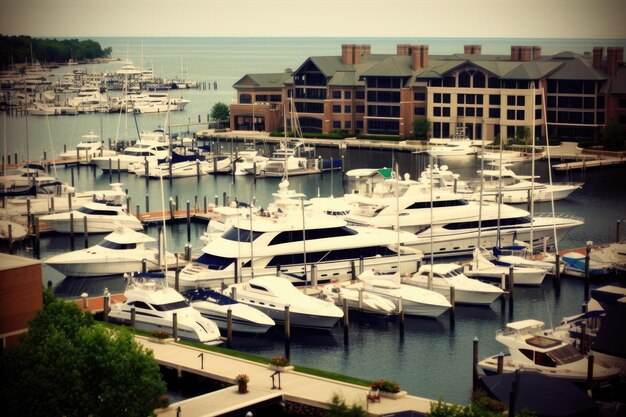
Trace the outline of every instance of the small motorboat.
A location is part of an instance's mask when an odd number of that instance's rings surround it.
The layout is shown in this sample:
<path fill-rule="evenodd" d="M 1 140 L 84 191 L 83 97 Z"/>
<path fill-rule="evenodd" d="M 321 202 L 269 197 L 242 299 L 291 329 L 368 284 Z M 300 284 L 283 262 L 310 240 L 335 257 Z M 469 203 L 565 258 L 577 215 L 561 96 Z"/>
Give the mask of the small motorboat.
<path fill-rule="evenodd" d="M 132 314 L 131 308 L 135 310 L 135 327 L 145 331 L 164 331 L 173 335 L 174 312 L 176 314 L 177 334 L 180 338 L 197 341 L 207 344 L 221 344 L 220 332 L 216 323 L 202 316 L 199 311 L 195 310 L 183 296 L 173 288 L 167 286 L 167 281 L 164 274 L 156 273 L 151 273 L 130 277 L 124 295 L 126 301 L 118 303 L 112 303 L 108 318 L 112 320 L 124 323 L 130 323 Z"/>
<path fill-rule="evenodd" d="M 543 331 L 543 321 L 528 319 L 520 321 L 508 323 L 506 328 L 496 331 L 496 340 L 508 348 L 510 354 L 504 355 L 502 371 L 506 373 L 518 370 L 539 372 L 553 377 L 566 379 L 576 382 L 586 382 L 589 363 L 588 358 L 571 345 L 554 337 L 550 337 L 551 331 Z M 596 360 L 593 365 L 593 381 L 607 380 L 620 374 L 620 369 L 615 367 L 608 367 Z M 480 361 L 479 365 L 487 375 L 498 373 L 498 354 Z"/>
<path fill-rule="evenodd" d="M 502 295 L 503 290 L 491 284 L 467 277 L 463 272 L 463 267 L 457 264 L 451 263 L 442 263 L 431 265 L 422 265 L 419 270 L 408 279 L 403 279 L 402 282 L 406 284 L 413 285 L 428 289 L 432 270 L 432 278 L 431 282 L 432 290 L 449 297 L 452 288 L 454 288 L 455 294 L 455 303 L 475 305 L 489 305 L 495 300 Z"/>
<path fill-rule="evenodd" d="M 228 327 L 228 312 L 231 311 L 232 329 L 233 332 L 253 334 L 261 334 L 266 332 L 275 325 L 274 320 L 258 309 L 237 301 L 226 295 L 214 290 L 202 288 L 191 290 L 182 293 L 184 297 L 190 301 L 192 307 L 200 312 L 202 316 L 215 322 L 222 331 L 227 331 Z"/>
<path fill-rule="evenodd" d="M 507 281 L 509 277 L 510 269 L 513 268 L 514 281 L 514 285 L 531 285 L 536 286 L 541 285 L 547 273 L 545 269 L 541 268 L 508 266 L 498 265 L 490 261 L 483 255 L 484 249 L 476 248 L 473 253 L 473 258 L 471 262 L 464 267 L 464 272 L 466 276 L 471 277 L 482 278 L 494 281 L 501 281 L 503 276 Z"/>
<path fill-rule="evenodd" d="M 586 264 L 585 255 L 575 252 L 568 252 L 563 255 L 562 259 L 565 264 L 565 267 L 563 273 L 567 275 L 578 277 L 585 277 Z M 611 273 L 614 269 L 612 264 L 607 262 L 602 262 L 590 259 L 589 262 L 588 272 L 590 277 L 601 277 Z"/>
<path fill-rule="evenodd" d="M 349 288 L 339 283 L 324 285 L 319 296 L 325 298 L 332 300 L 338 306 L 343 306 L 344 300 L 346 301 L 348 308 L 363 313 L 385 316 L 386 317 L 393 316 L 397 314 L 396 306 L 392 301 L 380 296 L 362 289 Z"/>

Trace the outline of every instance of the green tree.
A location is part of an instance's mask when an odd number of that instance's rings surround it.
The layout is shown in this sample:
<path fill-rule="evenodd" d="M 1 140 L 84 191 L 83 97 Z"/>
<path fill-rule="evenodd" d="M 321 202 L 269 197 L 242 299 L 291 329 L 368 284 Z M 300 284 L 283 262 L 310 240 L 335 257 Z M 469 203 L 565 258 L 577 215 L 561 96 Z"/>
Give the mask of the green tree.
<path fill-rule="evenodd" d="M 365 417 L 370 414 L 361 406 L 357 404 L 347 405 L 344 398 L 339 394 L 335 393 L 331 399 L 331 402 L 329 406 L 328 417 Z"/>
<path fill-rule="evenodd" d="M 229 107 L 225 103 L 219 102 L 212 107 L 210 115 L 211 119 L 218 121 L 218 127 L 221 127 L 224 121 L 229 121 L 230 117 Z"/>
<path fill-rule="evenodd" d="M 423 140 L 427 140 L 430 135 L 431 129 L 431 122 L 426 118 L 420 118 L 414 120 L 413 125 L 413 135 L 415 139 Z"/>
<path fill-rule="evenodd" d="M 167 390 L 152 354 L 136 342 L 128 330 L 111 330 L 95 322 L 90 315 L 84 314 L 76 304 L 55 300 L 46 300 L 46 304 L 29 324 L 29 331 L 18 348 L 3 352 L 0 358 L 0 376 L 4 382 L 0 395 L 0 400 L 9 416 L 45 416 L 54 415 L 77 416 L 90 415 L 96 417 L 114 415 L 136 416 L 144 417 L 152 414 Z"/>
<path fill-rule="evenodd" d="M 624 140 L 625 134 L 622 132 L 618 123 L 612 122 L 605 126 L 601 140 L 602 145 L 603 145 L 609 150 L 616 150 L 623 149 L 624 145 Z"/>
<path fill-rule="evenodd" d="M 517 128 L 515 134 L 515 143 L 521 145 L 530 143 L 531 136 L 531 132 L 530 128 L 526 126 L 522 126 Z"/>

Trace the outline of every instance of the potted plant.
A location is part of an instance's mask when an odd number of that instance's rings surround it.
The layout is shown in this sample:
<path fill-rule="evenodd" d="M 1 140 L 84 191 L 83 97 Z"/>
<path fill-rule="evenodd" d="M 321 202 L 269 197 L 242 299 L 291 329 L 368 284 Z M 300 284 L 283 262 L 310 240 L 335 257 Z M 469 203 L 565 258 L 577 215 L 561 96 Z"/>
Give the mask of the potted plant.
<path fill-rule="evenodd" d="M 238 392 L 242 394 L 246 393 L 248 392 L 247 385 L 249 381 L 249 376 L 246 374 L 240 374 L 235 377 L 235 381 L 237 382 L 238 386 Z"/>
<path fill-rule="evenodd" d="M 154 330 L 151 335 L 150 340 L 155 342 L 164 344 L 174 340 L 173 339 L 168 332 L 163 330 Z"/>
<path fill-rule="evenodd" d="M 401 391 L 400 385 L 393 381 L 382 379 L 374 381 L 370 386 L 370 390 L 374 391 L 378 390 L 380 392 L 380 396 L 383 397 L 395 399 L 406 396 L 406 391 Z"/>
<path fill-rule="evenodd" d="M 269 366 L 270 369 L 281 372 L 287 372 L 293 369 L 294 367 L 290 365 L 289 359 L 283 356 L 275 356 L 271 358 Z"/>

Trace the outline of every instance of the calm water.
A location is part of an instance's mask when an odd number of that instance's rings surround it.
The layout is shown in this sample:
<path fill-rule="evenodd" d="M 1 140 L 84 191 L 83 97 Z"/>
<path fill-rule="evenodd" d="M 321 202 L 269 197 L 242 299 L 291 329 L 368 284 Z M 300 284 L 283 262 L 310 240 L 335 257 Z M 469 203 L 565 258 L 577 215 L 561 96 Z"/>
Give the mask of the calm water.
<path fill-rule="evenodd" d="M 472 340 L 476 337 L 480 340 L 480 357 L 498 353 L 502 348 L 494 339 L 494 331 L 514 319 L 537 318 L 549 323 L 580 311 L 583 300 L 582 281 L 565 278 L 556 289 L 548 279 L 541 288 L 516 288 L 513 312 L 498 301 L 489 308 L 458 307 L 454 323 L 447 314 L 435 320 L 407 318 L 405 332 L 402 336 L 396 322 L 352 317 L 348 343 L 344 340 L 342 328 L 337 327 L 330 333 L 292 333 L 291 360 L 301 365 L 325 369 L 369 379 L 386 378 L 395 380 L 411 394 L 467 404 L 471 383 Z M 461 52 L 465 43 L 483 44 L 483 53 L 508 53 L 511 44 L 542 45 L 544 54 L 568 50 L 582 53 L 600 45 L 625 45 L 625 41 L 572 40 L 454 39 L 346 39 L 154 38 L 143 39 L 100 38 L 101 46 L 112 46 L 115 56 L 141 64 L 142 50 L 144 66 L 152 66 L 158 75 L 172 77 L 184 72 L 187 78 L 218 83 L 218 90 L 182 90 L 177 92 L 191 101 L 184 112 L 172 113 L 172 125 L 183 125 L 196 121 L 199 114 L 204 121 L 213 104 L 219 101 L 229 103 L 234 97 L 233 84 L 246 73 L 279 72 L 289 67 L 296 69 L 308 56 L 339 54 L 341 42 L 372 43 L 372 53 L 394 53 L 396 43 L 429 43 L 431 55 Z M 137 129 L 150 130 L 165 123 L 165 115 L 98 115 L 72 117 L 40 118 L 9 117 L 3 124 L 9 154 L 34 159 L 61 152 L 64 143 L 71 148 L 89 129 L 101 133 L 104 138 L 135 138 Z M 554 175 L 554 181 L 580 181 L 586 184 L 567 200 L 555 203 L 557 213 L 585 217 L 585 225 L 573 231 L 559 243 L 560 248 L 581 247 L 586 241 L 605 242 L 614 239 L 616 220 L 626 220 L 626 166 Z M 144 212 L 147 194 L 151 212 L 169 206 L 168 199 L 178 197 L 179 206 L 194 205 L 196 195 L 201 208 L 205 195 L 210 203 L 217 197 L 221 204 L 223 193 L 242 201 L 255 201 L 266 206 L 279 182 L 272 179 L 254 180 L 248 177 L 206 176 L 199 182 L 192 178 L 164 182 L 165 198 L 161 198 L 159 181 L 151 180 L 146 187 L 145 179 L 122 173 L 120 179 L 128 190 L 132 208 L 139 204 Z M 401 173 L 408 172 L 414 177 L 428 164 L 424 156 L 367 149 L 343 153 L 337 149 L 319 148 L 318 153 L 324 157 L 343 158 L 345 169 L 399 165 Z M 44 281 L 52 281 L 58 295 L 74 299 L 84 292 L 97 296 L 106 287 L 113 292 L 123 291 L 123 280 L 119 277 L 96 279 L 67 279 L 44 265 Z M 342 195 L 343 191 L 340 174 L 296 177 L 290 179 L 291 187 L 312 196 Z M 277 329 L 264 337 L 235 339 L 236 348 L 268 356 L 285 352 L 281 334 Z M 79 190 L 107 188 L 110 175 L 84 167 L 74 170 L 74 182 Z M 68 251 L 71 243 L 67 237 L 53 235 L 42 238 L 42 257 Z M 180 251 L 187 240 L 186 224 L 167 226 L 169 251 Z M 479 167 L 477 158 L 443 161 L 464 178 L 472 176 Z M 203 224 L 191 224 L 191 242 L 195 251 L 201 248 L 198 238 L 205 228 Z M 120 62 L 104 65 L 87 66 L 89 71 L 101 71 L 119 68 Z M 537 163 L 537 174 L 547 183 L 548 164 L 544 161 Z M 70 182 L 72 170 L 59 167 L 57 174 L 63 180 Z M 517 173 L 530 174 L 531 163 L 516 165 Z M 550 204 L 536 205 L 535 212 L 550 212 Z M 97 243 L 103 236 L 89 236 L 89 246 Z M 83 247 L 83 238 L 75 237 L 76 249 Z M 157 227 L 149 227 L 147 233 L 156 237 Z M 231 143 L 222 143 L 223 150 L 230 151 Z M 172 131 L 186 131 L 187 126 L 179 126 Z M 32 252 L 24 248 L 23 255 L 32 256 Z M 597 287 L 612 280 L 592 284 Z"/>

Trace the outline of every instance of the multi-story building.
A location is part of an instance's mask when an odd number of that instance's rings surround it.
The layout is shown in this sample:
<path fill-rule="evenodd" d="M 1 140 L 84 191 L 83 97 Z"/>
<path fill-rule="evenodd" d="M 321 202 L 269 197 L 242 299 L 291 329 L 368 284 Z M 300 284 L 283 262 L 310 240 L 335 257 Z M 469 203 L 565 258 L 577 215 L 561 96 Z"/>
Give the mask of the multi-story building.
<path fill-rule="evenodd" d="M 237 103 L 231 106 L 231 130 L 274 131 L 287 120 L 286 113 L 294 109 L 303 132 L 322 133 L 344 131 L 353 134 L 391 135 L 405 137 L 411 137 L 414 119 L 427 118 L 431 123 L 431 136 L 437 138 L 450 137 L 460 127 L 470 138 L 491 140 L 496 136 L 512 138 L 518 129 L 535 127 L 534 137 L 550 136 L 564 138 L 596 138 L 608 123 L 617 123 L 626 131 L 626 70 L 623 57 L 623 47 L 594 48 L 593 53 L 584 55 L 568 52 L 547 56 L 542 55 L 540 46 L 512 46 L 509 55 L 482 55 L 480 45 L 465 45 L 463 54 L 443 55 L 430 55 L 428 45 L 398 44 L 396 54 L 372 54 L 370 45 L 343 44 L 341 56 L 309 57 L 297 70 L 276 74 L 248 74 L 236 83 Z"/>

